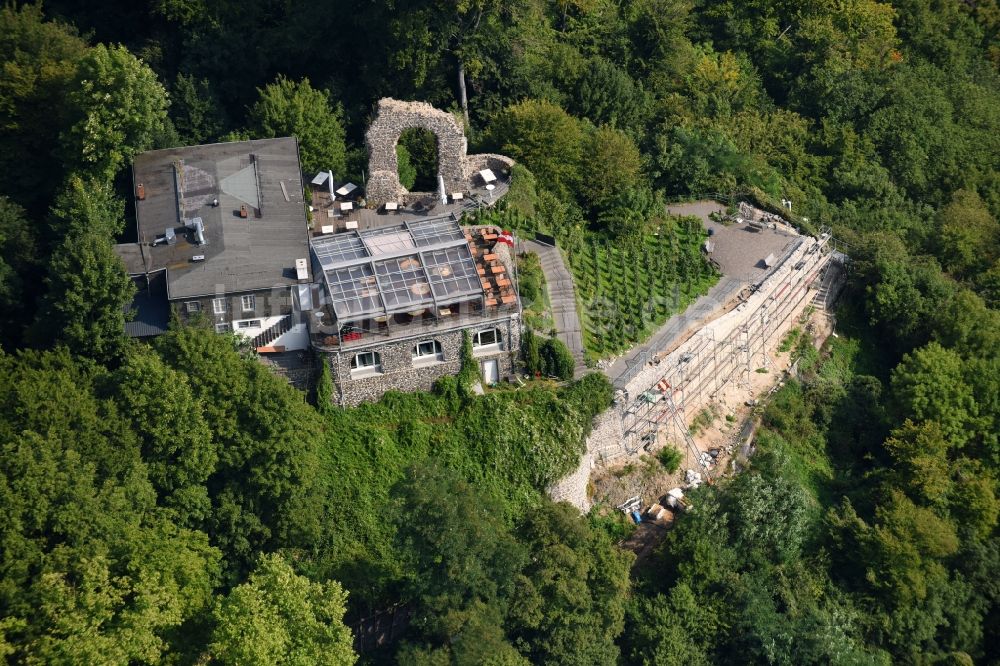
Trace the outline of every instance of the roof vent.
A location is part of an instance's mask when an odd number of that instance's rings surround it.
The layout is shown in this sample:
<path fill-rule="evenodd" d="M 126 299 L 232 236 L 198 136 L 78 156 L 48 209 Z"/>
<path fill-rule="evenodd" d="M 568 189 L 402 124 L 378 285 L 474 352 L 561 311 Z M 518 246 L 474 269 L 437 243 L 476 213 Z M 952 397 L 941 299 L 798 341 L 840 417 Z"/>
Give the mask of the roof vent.
<path fill-rule="evenodd" d="M 185 226 L 194 231 L 196 241 L 199 245 L 203 245 L 207 244 L 204 234 L 204 224 L 201 217 L 196 217 L 185 221 Z"/>
<path fill-rule="evenodd" d="M 136 195 L 138 200 L 144 200 L 146 195 L 144 185 L 143 183 L 138 183 L 136 187 Z"/>
<path fill-rule="evenodd" d="M 167 245 L 176 245 L 176 234 L 174 228 L 166 228 L 164 237 Z"/>
<path fill-rule="evenodd" d="M 295 265 L 297 277 L 298 280 L 307 280 L 308 276 L 307 259 L 303 258 L 295 259 Z"/>
<path fill-rule="evenodd" d="M 191 261 L 194 262 L 200 262 L 205 260 L 205 255 L 195 255 L 191 257 Z"/>

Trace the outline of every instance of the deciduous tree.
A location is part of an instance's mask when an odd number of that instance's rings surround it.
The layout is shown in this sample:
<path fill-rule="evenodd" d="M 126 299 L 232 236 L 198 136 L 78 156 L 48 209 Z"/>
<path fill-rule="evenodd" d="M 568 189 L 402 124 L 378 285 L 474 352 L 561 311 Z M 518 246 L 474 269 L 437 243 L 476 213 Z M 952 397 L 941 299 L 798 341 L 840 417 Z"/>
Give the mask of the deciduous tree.
<path fill-rule="evenodd" d="M 297 82 L 283 76 L 279 76 L 274 82 L 258 90 L 259 99 L 249 110 L 250 129 L 253 135 L 259 138 L 294 136 L 298 139 L 302 169 L 308 173 L 313 173 L 323 170 L 332 170 L 336 177 L 344 177 L 346 163 L 345 134 L 341 118 L 342 112 L 339 106 L 334 106 L 327 91 L 313 88 L 308 79 Z"/>
<path fill-rule="evenodd" d="M 210 648 L 211 655 L 221 663 L 246 666 L 285 665 L 306 666 L 324 664 L 347 666 L 354 664 L 357 658 L 353 651 L 351 632 L 343 623 L 347 595 L 336 581 L 317 583 L 299 575 L 277 554 L 263 555 L 247 582 L 235 587 L 221 602 L 215 612 L 216 626 Z"/>
<path fill-rule="evenodd" d="M 136 288 L 125 272 L 122 262 L 114 252 L 109 239 L 100 236 L 95 229 L 70 234 L 53 253 L 49 263 L 49 274 L 45 281 L 46 293 L 33 328 L 33 339 L 46 344 L 58 343 L 67 345 L 76 353 L 102 361 L 110 361 L 120 357 L 126 346 L 124 327 L 127 307 Z"/>
<path fill-rule="evenodd" d="M 164 129 L 167 116 L 168 99 L 166 91 L 151 69 L 122 46 L 107 46 L 99 44 L 86 53 L 80 63 L 67 100 L 72 124 L 62 136 L 63 159 L 68 168 L 108 182 L 139 152 L 151 147 L 156 136 Z"/>

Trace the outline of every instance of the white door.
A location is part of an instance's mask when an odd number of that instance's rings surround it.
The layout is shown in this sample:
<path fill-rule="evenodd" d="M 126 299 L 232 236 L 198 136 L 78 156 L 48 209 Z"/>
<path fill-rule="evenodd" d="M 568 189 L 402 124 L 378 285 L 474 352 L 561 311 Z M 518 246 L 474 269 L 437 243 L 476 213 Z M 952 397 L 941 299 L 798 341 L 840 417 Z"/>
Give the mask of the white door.
<path fill-rule="evenodd" d="M 499 379 L 498 362 L 495 360 L 485 360 L 481 362 L 481 370 L 484 383 L 488 385 L 497 383 Z"/>

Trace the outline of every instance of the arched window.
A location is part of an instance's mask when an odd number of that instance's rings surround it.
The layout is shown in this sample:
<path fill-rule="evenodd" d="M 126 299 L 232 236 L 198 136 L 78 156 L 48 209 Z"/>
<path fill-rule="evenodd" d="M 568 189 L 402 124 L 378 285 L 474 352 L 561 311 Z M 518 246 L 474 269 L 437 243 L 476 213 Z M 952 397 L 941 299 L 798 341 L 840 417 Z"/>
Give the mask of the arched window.
<path fill-rule="evenodd" d="M 428 340 L 417 343 L 412 350 L 412 360 L 414 365 L 421 365 L 428 364 L 444 360 L 443 352 L 441 344 L 436 340 Z"/>
<path fill-rule="evenodd" d="M 472 339 L 472 347 L 481 351 L 495 350 L 500 348 L 502 342 L 501 331 L 497 328 L 491 328 L 478 331 L 473 334 Z"/>
<path fill-rule="evenodd" d="M 360 377 L 381 373 L 381 358 L 379 352 L 369 351 L 356 354 L 351 360 L 351 373 L 352 377 Z"/>

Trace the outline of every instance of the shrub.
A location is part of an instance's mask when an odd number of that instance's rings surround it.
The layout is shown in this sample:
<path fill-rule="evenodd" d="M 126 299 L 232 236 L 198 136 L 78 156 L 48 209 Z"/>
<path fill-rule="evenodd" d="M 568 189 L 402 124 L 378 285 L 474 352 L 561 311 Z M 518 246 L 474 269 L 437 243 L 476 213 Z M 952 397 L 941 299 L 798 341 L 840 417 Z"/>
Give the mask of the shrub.
<path fill-rule="evenodd" d="M 317 410 L 321 413 L 326 413 L 332 408 L 333 392 L 333 388 L 329 362 L 323 357 L 319 356 L 320 367 L 315 392 L 315 399 Z"/>
<path fill-rule="evenodd" d="M 611 407 L 614 390 L 612 385 L 605 375 L 594 372 L 586 375 L 578 381 L 565 388 L 561 393 L 561 398 L 567 401 L 579 412 L 593 417 Z"/>
<path fill-rule="evenodd" d="M 468 331 L 463 331 L 463 339 L 460 357 L 461 369 L 458 377 L 459 391 L 468 390 L 475 383 L 481 381 L 481 377 L 478 364 L 475 360 L 472 349 L 471 341 Z"/>
<path fill-rule="evenodd" d="M 565 344 L 556 338 L 549 338 L 540 346 L 540 354 L 544 373 L 565 380 L 572 379 L 575 368 L 575 360 Z"/>
<path fill-rule="evenodd" d="M 678 470 L 683 459 L 683 455 L 680 450 L 673 446 L 668 444 L 657 453 L 657 457 L 662 465 L 668 472 L 673 473 Z"/>
<path fill-rule="evenodd" d="M 544 279 L 538 254 L 531 252 L 521 254 L 518 259 L 518 289 L 523 302 L 527 306 L 538 300 L 542 292 Z"/>
<path fill-rule="evenodd" d="M 542 372 L 543 367 L 537 338 L 531 329 L 525 329 L 521 341 L 523 360 L 527 372 L 533 375 Z"/>

